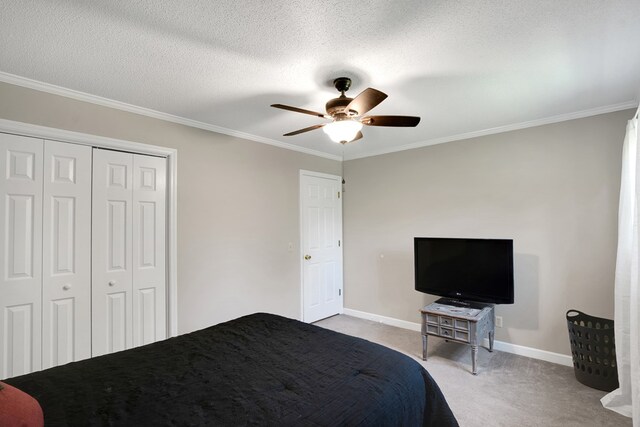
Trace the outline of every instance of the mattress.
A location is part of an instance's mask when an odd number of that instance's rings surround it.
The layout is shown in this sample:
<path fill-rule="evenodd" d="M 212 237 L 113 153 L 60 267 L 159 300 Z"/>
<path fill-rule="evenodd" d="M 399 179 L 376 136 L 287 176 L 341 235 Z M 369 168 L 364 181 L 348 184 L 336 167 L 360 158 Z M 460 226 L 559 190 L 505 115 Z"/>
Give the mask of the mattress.
<path fill-rule="evenodd" d="M 5 380 L 10 384 L 30 394 L 38 400 L 44 412 L 45 425 L 145 426 L 180 425 L 238 425 L 322 426 L 326 425 L 435 426 L 457 426 L 456 420 L 438 386 L 429 374 L 419 363 L 407 356 L 378 344 L 272 314 L 257 313 L 191 333 L 133 349 L 81 361 Z"/>

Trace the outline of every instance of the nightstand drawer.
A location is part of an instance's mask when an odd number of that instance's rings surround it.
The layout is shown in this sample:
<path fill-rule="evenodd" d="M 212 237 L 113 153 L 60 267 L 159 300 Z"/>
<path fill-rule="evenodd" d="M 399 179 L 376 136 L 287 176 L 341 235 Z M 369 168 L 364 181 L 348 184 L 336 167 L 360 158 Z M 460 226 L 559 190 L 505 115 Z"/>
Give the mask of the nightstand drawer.
<path fill-rule="evenodd" d="M 453 327 L 453 319 L 449 317 L 440 316 L 440 325 L 443 326 L 449 327 Z"/>
<path fill-rule="evenodd" d="M 455 328 L 457 329 L 469 331 L 469 323 L 467 320 L 455 319 Z"/>
<path fill-rule="evenodd" d="M 454 331 L 455 337 L 455 339 L 460 341 L 469 342 L 469 334 L 470 333 L 457 330 Z"/>
<path fill-rule="evenodd" d="M 427 314 L 427 320 L 426 318 L 427 323 L 438 324 L 438 316 L 429 314 Z"/>
<path fill-rule="evenodd" d="M 440 327 L 440 336 L 446 338 L 453 338 L 453 330 L 449 328 Z"/>
<path fill-rule="evenodd" d="M 432 334 L 437 335 L 439 334 L 439 330 L 438 326 L 429 324 L 427 324 L 426 327 L 426 332 Z"/>

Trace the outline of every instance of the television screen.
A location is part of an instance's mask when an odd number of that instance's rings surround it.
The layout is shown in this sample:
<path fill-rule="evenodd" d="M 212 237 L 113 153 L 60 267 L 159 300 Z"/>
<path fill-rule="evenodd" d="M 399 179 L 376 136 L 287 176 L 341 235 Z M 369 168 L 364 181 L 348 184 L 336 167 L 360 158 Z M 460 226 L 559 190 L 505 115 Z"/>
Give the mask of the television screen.
<path fill-rule="evenodd" d="M 513 240 L 505 239 L 436 238 L 430 237 L 414 237 L 415 289 L 424 293 L 462 300 L 501 304 L 510 304 L 514 302 L 513 258 Z"/>

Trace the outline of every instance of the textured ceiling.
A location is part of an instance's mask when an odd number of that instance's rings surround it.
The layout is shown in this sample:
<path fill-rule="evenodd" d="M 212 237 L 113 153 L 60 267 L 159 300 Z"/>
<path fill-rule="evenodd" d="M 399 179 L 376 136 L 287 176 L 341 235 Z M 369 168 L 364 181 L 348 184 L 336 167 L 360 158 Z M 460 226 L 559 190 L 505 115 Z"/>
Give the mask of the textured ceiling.
<path fill-rule="evenodd" d="M 247 134 L 250 139 L 285 143 L 350 159 L 499 129 L 624 108 L 637 103 L 640 93 L 640 0 L 438 1 L 331 1 L 147 0 L 72 0 L 66 1 L 2 0 L 0 18 L 0 72 L 7 73 L 224 128 L 231 134 Z M 294 137 L 282 137 L 283 133 L 324 121 L 313 117 L 269 108 L 275 102 L 323 111 L 324 102 L 337 95 L 330 82 L 342 74 L 353 78 L 351 97 L 370 85 L 390 95 L 371 114 L 421 115 L 422 121 L 417 128 L 402 129 L 365 127 L 363 140 L 343 147 L 330 141 L 321 130 Z"/>

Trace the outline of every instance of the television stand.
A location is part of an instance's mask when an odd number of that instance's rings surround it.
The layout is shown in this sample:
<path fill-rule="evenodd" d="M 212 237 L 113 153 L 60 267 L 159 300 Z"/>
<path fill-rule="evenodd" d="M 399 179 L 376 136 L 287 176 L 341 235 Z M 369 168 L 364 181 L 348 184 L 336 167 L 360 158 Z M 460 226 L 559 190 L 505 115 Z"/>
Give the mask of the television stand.
<path fill-rule="evenodd" d="M 422 360 L 427 361 L 427 340 L 429 336 L 444 338 L 448 341 L 463 343 L 472 346 L 472 374 L 477 376 L 477 355 L 478 347 L 486 335 L 489 340 L 489 351 L 492 353 L 495 330 L 494 320 L 495 316 L 494 305 L 482 303 L 464 301 L 465 305 L 453 305 L 459 301 L 442 298 L 420 310 L 422 318 L 422 326 L 421 331 L 422 335 L 423 353 Z"/>

